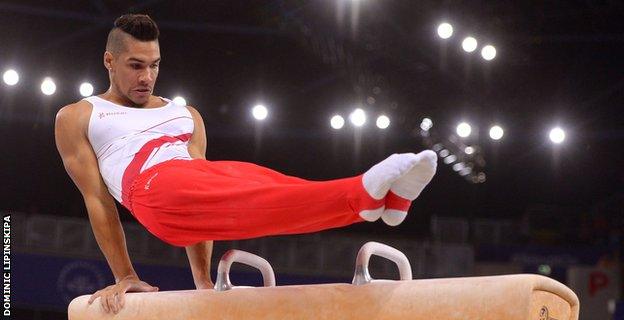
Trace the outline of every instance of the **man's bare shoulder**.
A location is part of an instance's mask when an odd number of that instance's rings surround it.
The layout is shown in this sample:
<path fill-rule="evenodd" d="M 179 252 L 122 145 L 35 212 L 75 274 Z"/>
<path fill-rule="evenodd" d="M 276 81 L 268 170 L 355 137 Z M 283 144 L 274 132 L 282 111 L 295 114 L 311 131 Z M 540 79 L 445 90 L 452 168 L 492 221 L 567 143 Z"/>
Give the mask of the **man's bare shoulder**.
<path fill-rule="evenodd" d="M 198 113 L 197 109 L 194 107 L 190 105 L 186 105 L 186 108 L 192 113 L 196 112 L 197 113 Z"/>
<path fill-rule="evenodd" d="M 80 101 L 67 105 L 63 107 L 57 112 L 56 117 L 56 122 L 68 122 L 79 125 L 85 125 L 85 122 L 88 122 L 92 109 L 92 104 L 84 100 L 80 100 Z"/>
<path fill-rule="evenodd" d="M 90 114 L 92 109 L 92 105 L 88 101 L 80 100 L 80 101 L 70 104 L 63 107 L 57 112 L 57 116 L 68 117 L 79 117 L 85 114 Z"/>
<path fill-rule="evenodd" d="M 64 132 L 67 133 L 79 133 L 86 134 L 91 113 L 93 108 L 92 104 L 84 100 L 80 100 L 80 101 L 64 106 L 56 113 L 55 126 L 60 133 Z"/>
<path fill-rule="evenodd" d="M 190 105 L 185 106 L 194 117 L 199 117 L 197 118 L 201 119 L 201 115 L 199 111 L 194 107 Z"/>

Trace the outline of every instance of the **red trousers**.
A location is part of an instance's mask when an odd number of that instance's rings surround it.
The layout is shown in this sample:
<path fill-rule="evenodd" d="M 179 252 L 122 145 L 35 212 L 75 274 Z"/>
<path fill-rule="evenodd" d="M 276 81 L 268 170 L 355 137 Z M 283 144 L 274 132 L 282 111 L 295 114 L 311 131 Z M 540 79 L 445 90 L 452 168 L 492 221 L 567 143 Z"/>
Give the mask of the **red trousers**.
<path fill-rule="evenodd" d="M 170 160 L 154 166 L 138 175 L 130 187 L 128 207 L 137 220 L 153 234 L 167 243 L 178 246 L 186 246 L 205 240 L 232 240 L 274 235 L 305 233 L 340 227 L 363 221 L 359 215 L 360 211 L 380 208 L 385 203 L 384 199 L 376 200 L 369 196 L 362 184 L 362 175 L 347 178 L 325 181 L 312 181 L 286 175 L 252 163 L 232 161 L 212 161 L 196 159 L 192 160 Z"/>

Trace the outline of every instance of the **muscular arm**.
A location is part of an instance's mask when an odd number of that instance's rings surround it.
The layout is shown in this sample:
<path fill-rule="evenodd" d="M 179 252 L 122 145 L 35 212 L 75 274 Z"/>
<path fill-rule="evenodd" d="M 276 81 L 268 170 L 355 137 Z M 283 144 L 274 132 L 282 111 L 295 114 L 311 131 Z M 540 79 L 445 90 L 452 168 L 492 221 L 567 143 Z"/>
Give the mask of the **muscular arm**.
<path fill-rule="evenodd" d="M 188 257 L 195 285 L 197 289 L 203 289 L 212 288 L 213 284 L 210 273 L 210 267 L 213 245 L 213 241 L 203 241 L 193 245 L 185 247 L 186 252 Z M 206 135 L 203 120 L 200 114 L 193 107 L 187 106 L 193 117 L 194 123 L 194 131 L 188 146 L 188 151 L 192 158 L 197 159 L 205 159 L 206 149 Z"/>
<path fill-rule="evenodd" d="M 83 102 L 64 107 L 57 113 L 55 125 L 55 137 L 57 148 L 61 156 L 65 169 L 83 196 L 89 218 L 96 240 L 108 263 L 117 283 L 126 278 L 138 278 L 129 258 L 126 245 L 125 236 L 119 219 L 119 215 L 112 197 L 109 193 L 100 175 L 96 158 L 86 135 L 86 130 L 90 113 L 90 105 Z"/>

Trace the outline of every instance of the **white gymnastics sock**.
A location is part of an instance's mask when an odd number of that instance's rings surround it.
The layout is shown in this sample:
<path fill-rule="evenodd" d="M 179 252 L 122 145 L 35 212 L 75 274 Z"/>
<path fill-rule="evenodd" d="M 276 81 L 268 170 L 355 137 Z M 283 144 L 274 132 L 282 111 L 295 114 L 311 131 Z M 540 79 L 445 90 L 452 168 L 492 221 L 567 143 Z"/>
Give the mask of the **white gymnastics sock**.
<path fill-rule="evenodd" d="M 363 174 L 362 182 L 365 190 L 373 199 L 378 200 L 383 199 L 389 191 L 392 184 L 402 176 L 408 173 L 417 162 L 419 158 L 414 153 L 406 153 L 404 154 L 393 154 L 379 163 L 375 165 Z M 372 210 L 365 210 L 360 212 L 360 216 L 367 221 L 375 221 L 381 217 L 384 207 Z"/>
<path fill-rule="evenodd" d="M 430 150 L 425 150 L 415 155 L 417 159 L 415 165 L 412 166 L 411 170 L 392 183 L 390 190 L 399 197 L 412 201 L 416 199 L 425 187 L 432 179 L 436 171 L 437 165 L 437 154 Z M 407 217 L 407 211 L 392 209 L 385 209 L 381 217 L 384 222 L 391 226 L 395 226 L 401 223 Z"/>

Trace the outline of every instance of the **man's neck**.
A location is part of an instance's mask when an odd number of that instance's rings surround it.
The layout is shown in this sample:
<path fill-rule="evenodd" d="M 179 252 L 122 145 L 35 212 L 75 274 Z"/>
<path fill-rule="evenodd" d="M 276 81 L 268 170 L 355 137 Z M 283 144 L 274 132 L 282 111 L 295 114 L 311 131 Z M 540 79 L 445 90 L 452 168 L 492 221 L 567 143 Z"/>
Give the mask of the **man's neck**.
<path fill-rule="evenodd" d="M 104 99 L 120 105 L 129 107 L 142 109 L 146 108 L 161 107 L 161 99 L 157 99 L 160 101 L 155 101 L 153 95 L 151 95 L 146 103 L 141 105 L 135 103 L 129 99 L 127 99 L 120 95 L 116 93 L 110 88 L 100 97 Z"/>

